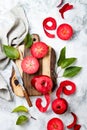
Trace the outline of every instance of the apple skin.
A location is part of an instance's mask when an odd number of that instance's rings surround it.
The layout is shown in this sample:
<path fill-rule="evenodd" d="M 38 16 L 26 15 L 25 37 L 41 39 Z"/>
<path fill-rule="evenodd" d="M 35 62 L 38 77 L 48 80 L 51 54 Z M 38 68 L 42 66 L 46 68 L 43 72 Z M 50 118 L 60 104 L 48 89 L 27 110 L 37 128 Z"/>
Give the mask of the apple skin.
<path fill-rule="evenodd" d="M 55 99 L 52 103 L 52 110 L 57 114 L 62 114 L 66 112 L 68 108 L 68 104 L 66 100 L 62 98 L 57 99 L 59 98 Z"/>
<path fill-rule="evenodd" d="M 35 89 L 42 93 L 42 94 L 46 94 L 50 92 L 51 92 L 53 85 L 52 79 L 48 76 L 44 75 L 39 75 L 34 77 L 33 77 L 31 81 L 32 86 L 36 88 Z"/>

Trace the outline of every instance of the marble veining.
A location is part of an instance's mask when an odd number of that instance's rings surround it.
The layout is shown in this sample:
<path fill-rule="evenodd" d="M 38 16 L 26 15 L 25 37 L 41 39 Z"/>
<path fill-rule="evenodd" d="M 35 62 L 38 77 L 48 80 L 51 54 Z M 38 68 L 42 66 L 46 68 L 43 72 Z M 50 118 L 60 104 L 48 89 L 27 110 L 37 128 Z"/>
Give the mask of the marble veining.
<path fill-rule="evenodd" d="M 35 120 L 35 121 L 31 119 L 28 123 L 23 126 L 19 126 L 15 125 L 15 121 L 16 121 L 18 115 L 12 114 L 11 111 L 13 108 L 19 105 L 24 105 L 28 107 L 26 102 L 25 99 L 21 99 L 17 97 L 14 96 L 14 100 L 12 102 L 8 102 L 1 99 L 0 100 L 0 129 L 3 130 L 46 130 L 46 125 L 49 119 L 53 117 L 58 117 L 62 119 L 65 125 L 68 125 L 72 120 L 72 118 L 70 114 L 70 110 L 76 113 L 78 117 L 78 123 L 82 125 L 81 130 L 87 130 L 87 80 L 87 1 L 85 0 L 65 0 L 65 4 L 67 2 L 74 4 L 74 9 L 66 12 L 64 16 L 65 16 L 65 19 L 63 20 L 60 15 L 57 8 L 56 7 L 59 1 L 59 0 L 9 0 L 0 0 L 0 15 L 5 15 L 3 14 L 12 8 L 17 5 L 22 5 L 25 10 L 27 17 L 28 17 L 30 33 L 38 33 L 40 36 L 42 41 L 46 42 L 47 44 L 52 46 L 55 50 L 57 54 L 57 58 L 62 47 L 66 46 L 67 50 L 67 56 L 70 57 L 77 57 L 78 59 L 77 63 L 75 64 L 83 67 L 82 71 L 75 77 L 71 79 L 70 80 L 76 83 L 77 87 L 77 92 L 73 95 L 68 97 L 64 95 L 64 96 L 67 100 L 69 104 L 69 108 L 67 112 L 66 113 L 62 115 L 58 115 L 54 114 L 51 108 L 51 105 L 46 113 L 42 113 L 38 111 L 35 105 L 35 103 L 36 97 L 31 97 L 32 102 L 33 104 L 33 108 L 29 108 L 29 111 L 33 117 L 34 116 L 37 120 Z M 50 39 L 44 34 L 42 26 L 42 22 L 44 18 L 48 17 L 49 16 L 54 17 L 56 20 L 58 25 L 65 22 L 71 24 L 75 32 L 74 36 L 73 37 L 70 41 L 64 41 L 60 40 L 56 35 L 56 39 Z M 55 92 L 53 92 L 51 96 L 53 100 L 55 97 Z M 62 79 L 58 79 L 58 82 L 60 82 L 66 78 L 60 78 Z M 44 102 L 44 97 L 42 97 L 42 98 Z M 66 128 L 65 126 L 65 130 L 69 130 Z"/>

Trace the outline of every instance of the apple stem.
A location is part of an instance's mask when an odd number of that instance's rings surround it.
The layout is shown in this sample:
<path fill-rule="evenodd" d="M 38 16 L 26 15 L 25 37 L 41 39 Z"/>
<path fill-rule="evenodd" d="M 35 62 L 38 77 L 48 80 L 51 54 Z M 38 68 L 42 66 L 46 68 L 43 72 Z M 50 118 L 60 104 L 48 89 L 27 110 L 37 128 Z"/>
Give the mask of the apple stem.
<path fill-rule="evenodd" d="M 32 116 L 31 117 L 31 118 L 35 120 L 37 119 Z"/>

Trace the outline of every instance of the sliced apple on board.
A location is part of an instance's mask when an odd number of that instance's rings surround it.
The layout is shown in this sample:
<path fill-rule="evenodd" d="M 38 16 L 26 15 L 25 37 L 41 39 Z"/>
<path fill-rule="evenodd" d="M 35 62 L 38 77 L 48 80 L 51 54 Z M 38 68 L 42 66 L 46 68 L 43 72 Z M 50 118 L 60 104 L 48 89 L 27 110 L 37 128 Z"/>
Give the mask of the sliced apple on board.
<path fill-rule="evenodd" d="M 20 55 L 20 59 L 16 60 L 15 61 L 16 64 L 19 69 L 20 73 L 24 83 L 24 86 L 30 96 L 34 96 L 43 95 L 35 89 L 31 84 L 31 80 L 34 76 L 41 75 L 46 75 L 52 78 L 53 84 L 53 90 L 56 86 L 56 75 L 55 70 L 56 58 L 56 54 L 53 48 L 49 46 L 48 52 L 46 56 L 40 59 L 39 58 L 40 67 L 38 71 L 39 72 L 35 72 L 37 73 L 31 75 L 24 72 L 23 71 L 21 67 L 21 63 L 24 57 L 29 56 L 31 55 L 30 50 L 30 48 L 26 48 L 24 45 L 23 43 L 22 45 L 18 46 L 18 48 Z M 36 42 L 39 42 L 40 40 L 39 36 L 37 35 L 39 34 L 32 34 L 33 44 Z"/>

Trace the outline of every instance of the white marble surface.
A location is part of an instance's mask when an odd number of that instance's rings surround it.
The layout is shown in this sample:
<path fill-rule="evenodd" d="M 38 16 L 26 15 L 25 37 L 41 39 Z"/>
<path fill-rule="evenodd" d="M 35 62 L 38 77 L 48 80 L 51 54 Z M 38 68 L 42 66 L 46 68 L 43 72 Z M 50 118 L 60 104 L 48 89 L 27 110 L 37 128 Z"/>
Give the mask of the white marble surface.
<path fill-rule="evenodd" d="M 77 92 L 73 95 L 68 97 L 64 95 L 64 98 L 66 98 L 69 104 L 69 109 L 66 113 L 62 115 L 58 115 L 54 114 L 52 110 L 50 105 L 47 112 L 43 113 L 39 112 L 35 106 L 35 103 L 36 97 L 31 97 L 31 99 L 33 103 L 33 107 L 28 109 L 30 112 L 32 116 L 34 116 L 37 120 L 30 119 L 30 121 L 26 124 L 22 126 L 21 126 L 14 125 L 18 115 L 17 114 L 13 114 L 11 113 L 12 109 L 18 105 L 23 105 L 27 106 L 26 100 L 15 97 L 13 102 L 7 102 L 1 99 L 0 100 L 0 129 L 3 130 L 46 130 L 46 125 L 49 119 L 53 117 L 59 117 L 64 122 L 65 126 L 65 130 L 67 130 L 66 125 L 73 121 L 70 111 L 75 112 L 78 117 L 78 123 L 82 125 L 81 130 L 87 130 L 87 80 L 87 1 L 85 0 L 67 0 L 64 2 L 69 2 L 73 4 L 74 5 L 74 9 L 66 12 L 65 15 L 65 19 L 63 20 L 60 15 L 57 8 L 56 7 L 58 3 L 58 0 L 0 0 L 0 14 L 3 14 L 15 6 L 19 4 L 22 4 L 26 12 L 28 18 L 29 24 L 30 33 L 36 33 L 40 35 L 42 41 L 46 42 L 46 43 L 54 48 L 58 57 L 60 51 L 62 47 L 66 46 L 67 50 L 67 56 L 70 57 L 75 57 L 79 58 L 75 65 L 82 66 L 83 68 L 81 72 L 75 77 L 71 79 L 70 80 L 76 83 L 77 87 Z M 71 24 L 73 28 L 75 33 L 72 39 L 73 40 L 67 41 L 69 42 L 60 40 L 56 35 L 56 39 L 51 39 L 47 37 L 44 33 L 42 26 L 42 21 L 49 16 L 54 17 L 56 20 L 58 25 L 65 22 Z M 55 98 L 55 91 L 51 96 L 52 100 Z M 60 82 L 65 79 L 63 78 L 57 80 Z M 44 99 L 43 97 L 43 102 L 45 103 Z"/>

